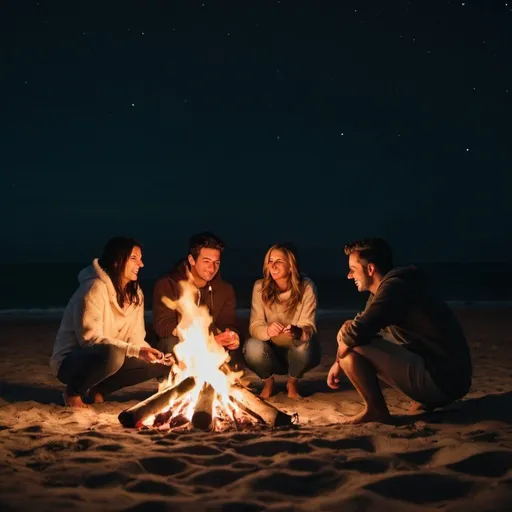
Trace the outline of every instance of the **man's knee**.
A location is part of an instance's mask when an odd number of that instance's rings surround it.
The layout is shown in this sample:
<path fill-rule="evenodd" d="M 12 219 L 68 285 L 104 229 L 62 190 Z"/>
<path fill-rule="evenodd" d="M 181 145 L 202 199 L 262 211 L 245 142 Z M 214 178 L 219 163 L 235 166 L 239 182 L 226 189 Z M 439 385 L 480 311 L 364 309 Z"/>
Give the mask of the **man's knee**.
<path fill-rule="evenodd" d="M 349 371 L 354 368 L 357 364 L 358 360 L 362 356 L 355 349 L 347 352 L 343 358 L 338 359 L 338 363 L 343 370 L 347 370 Z"/>

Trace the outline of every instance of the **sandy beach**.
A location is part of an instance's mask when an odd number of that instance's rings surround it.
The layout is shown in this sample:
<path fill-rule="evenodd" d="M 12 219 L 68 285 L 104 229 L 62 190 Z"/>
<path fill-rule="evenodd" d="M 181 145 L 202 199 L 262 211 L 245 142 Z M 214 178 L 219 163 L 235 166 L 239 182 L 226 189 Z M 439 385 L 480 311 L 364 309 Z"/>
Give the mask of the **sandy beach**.
<path fill-rule="evenodd" d="M 156 391 L 155 381 L 117 391 L 107 402 L 79 412 L 64 407 L 61 395 L 63 388 L 47 367 L 59 321 L 3 319 L 0 324 L 0 503 L 3 510 L 97 510 L 112 511 L 223 510 L 228 511 L 287 510 L 400 511 L 404 510 L 491 511 L 512 510 L 512 342 L 510 309 L 461 309 L 457 311 L 471 346 L 474 365 L 473 388 L 467 397 L 445 409 L 431 413 L 408 414 L 409 400 L 388 387 L 384 391 L 392 413 L 397 416 L 397 425 L 342 426 L 338 422 L 340 415 L 356 413 L 361 407 L 357 394 L 346 381 L 339 391 L 328 390 L 325 379 L 335 352 L 335 333 L 345 317 L 322 317 L 318 323 L 323 352 L 322 363 L 302 381 L 303 400 L 297 401 L 286 398 L 284 378 L 279 380 L 278 393 L 269 400 L 284 411 L 299 413 L 299 425 L 285 430 L 213 433 L 197 432 L 181 433 L 142 429 L 125 429 L 118 423 L 117 414 Z M 251 372 L 246 373 L 258 392 L 260 383 Z"/>

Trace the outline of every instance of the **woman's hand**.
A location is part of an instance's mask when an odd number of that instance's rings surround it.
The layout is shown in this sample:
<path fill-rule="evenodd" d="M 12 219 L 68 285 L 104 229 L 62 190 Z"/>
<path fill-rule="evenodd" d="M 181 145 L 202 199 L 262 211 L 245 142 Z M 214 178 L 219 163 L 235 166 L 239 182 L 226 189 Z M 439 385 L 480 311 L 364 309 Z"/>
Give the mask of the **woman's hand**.
<path fill-rule="evenodd" d="M 280 334 L 284 329 L 284 327 L 281 323 L 277 322 L 272 322 L 267 328 L 267 334 L 269 338 L 272 338 Z"/>
<path fill-rule="evenodd" d="M 299 326 L 289 324 L 289 325 L 284 328 L 283 333 L 290 333 L 290 336 L 295 340 L 300 340 L 302 336 L 303 331 L 302 328 L 298 327 Z"/>
<path fill-rule="evenodd" d="M 152 363 L 164 360 L 164 354 L 158 350 L 154 348 L 150 347 L 140 347 L 139 352 L 139 358 L 145 362 Z"/>

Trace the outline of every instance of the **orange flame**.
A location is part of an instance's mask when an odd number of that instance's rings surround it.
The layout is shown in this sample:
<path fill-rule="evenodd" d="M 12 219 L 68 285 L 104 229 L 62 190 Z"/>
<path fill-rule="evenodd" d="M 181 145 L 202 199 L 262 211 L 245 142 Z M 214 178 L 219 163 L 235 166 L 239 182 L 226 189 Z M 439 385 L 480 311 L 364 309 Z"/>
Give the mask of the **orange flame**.
<path fill-rule="evenodd" d="M 181 293 L 180 299 L 174 301 L 166 297 L 162 297 L 162 302 L 171 309 L 176 310 L 182 315 L 177 328 L 177 334 L 180 341 L 174 348 L 174 353 L 180 364 L 172 366 L 168 384 L 176 385 L 189 376 L 194 376 L 196 380 L 196 385 L 189 395 L 189 401 L 182 415 L 191 420 L 199 395 L 204 383 L 209 383 L 215 390 L 226 414 L 232 418 L 232 412 L 233 404 L 229 398 L 230 389 L 233 383 L 241 378 L 243 371 L 226 373 L 220 369 L 230 358 L 228 351 L 215 340 L 215 336 L 210 330 L 212 318 L 207 307 L 196 303 L 197 288 L 190 273 L 188 273 L 188 281 L 180 281 Z M 154 417 L 148 419 L 143 423 L 147 425 L 152 423 Z"/>

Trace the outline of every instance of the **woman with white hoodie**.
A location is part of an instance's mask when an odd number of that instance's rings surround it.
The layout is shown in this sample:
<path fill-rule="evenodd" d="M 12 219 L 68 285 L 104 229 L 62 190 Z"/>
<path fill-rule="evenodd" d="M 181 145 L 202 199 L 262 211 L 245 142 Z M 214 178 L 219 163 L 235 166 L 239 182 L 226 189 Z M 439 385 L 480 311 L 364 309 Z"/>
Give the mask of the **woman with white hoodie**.
<path fill-rule="evenodd" d="M 81 398 L 87 396 L 94 403 L 103 402 L 105 395 L 121 388 L 139 383 L 154 378 L 168 377 L 169 367 L 162 364 L 151 364 L 164 360 L 163 353 L 149 346 L 145 339 L 144 310 L 144 298 L 138 282 L 138 270 L 143 267 L 141 246 L 135 239 L 115 236 L 107 242 L 102 256 L 78 274 L 79 286 L 71 298 L 65 310 L 56 338 L 50 365 L 58 379 L 67 386 L 63 395 L 65 405 L 72 407 L 87 407 Z"/>

